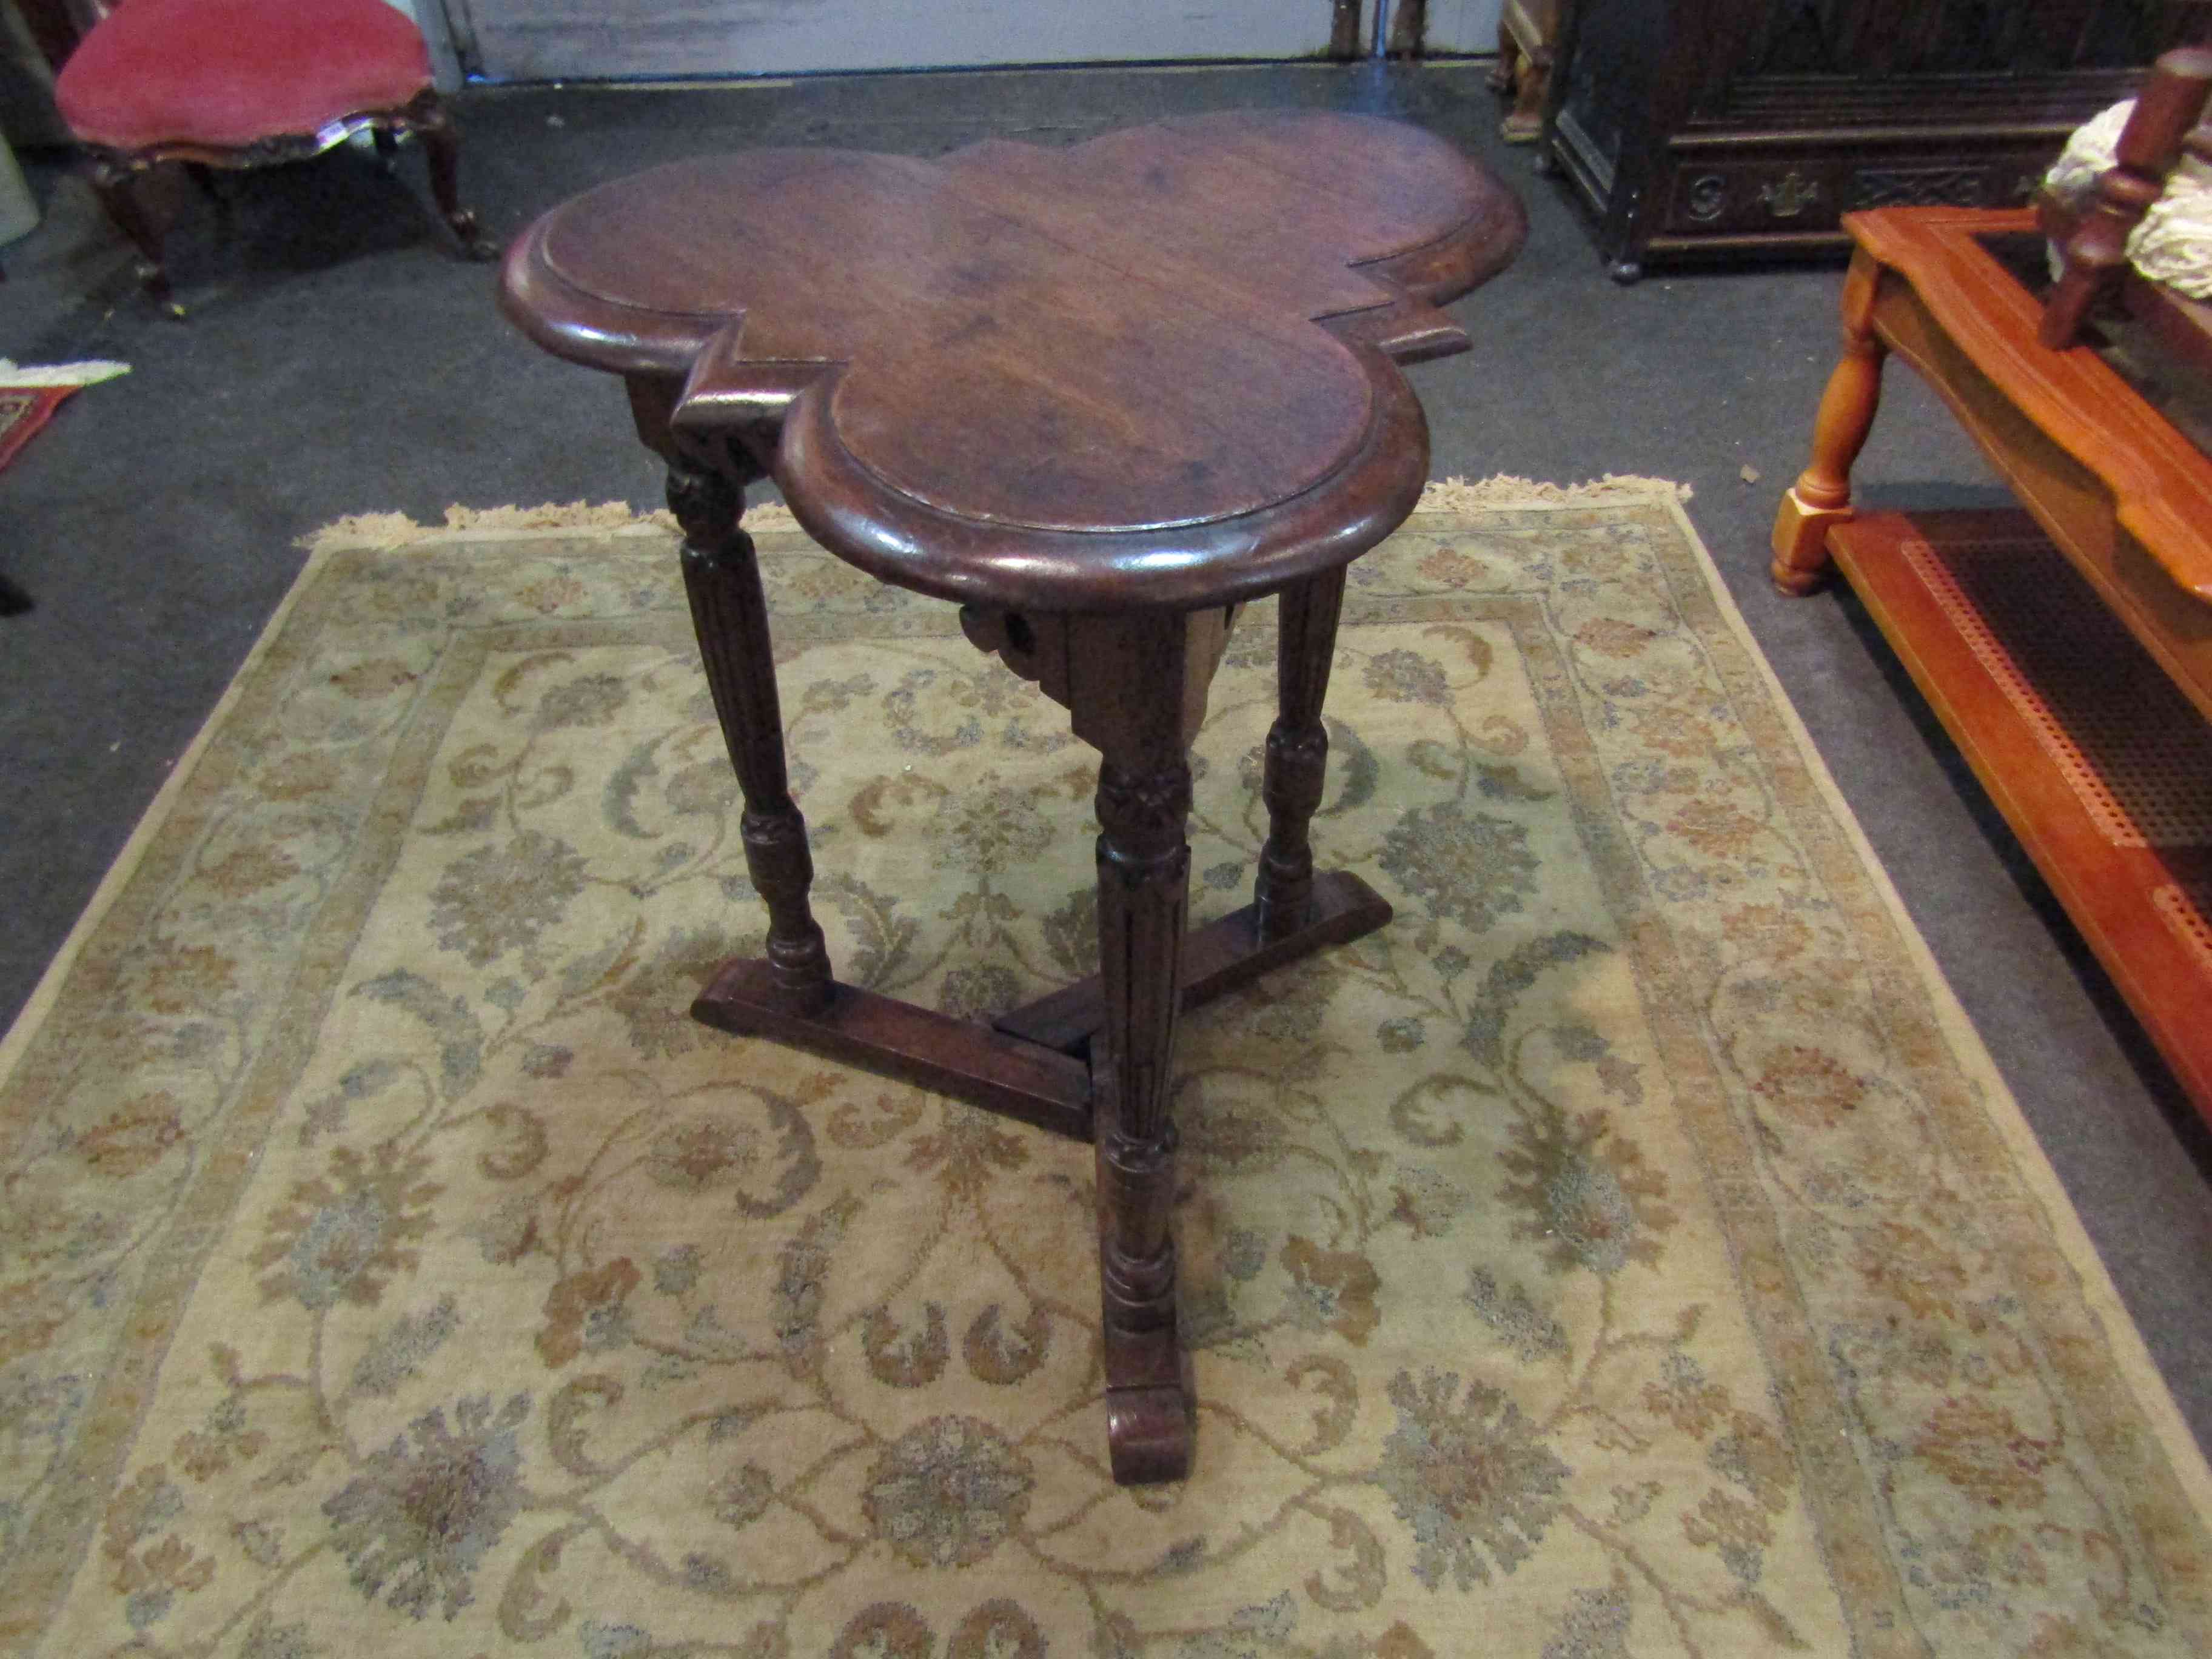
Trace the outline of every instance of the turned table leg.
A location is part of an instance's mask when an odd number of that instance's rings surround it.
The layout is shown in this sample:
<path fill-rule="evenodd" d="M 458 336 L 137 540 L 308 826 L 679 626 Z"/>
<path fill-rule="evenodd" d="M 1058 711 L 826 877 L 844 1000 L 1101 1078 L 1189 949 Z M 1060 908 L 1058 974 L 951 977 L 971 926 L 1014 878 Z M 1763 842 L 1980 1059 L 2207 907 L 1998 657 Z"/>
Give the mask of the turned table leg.
<path fill-rule="evenodd" d="M 1278 714 L 1266 741 L 1262 795 L 1269 814 L 1270 833 L 1261 854 L 1255 887 L 1258 932 L 1263 939 L 1279 939 L 1305 926 L 1311 913 L 1315 869 L 1309 827 L 1322 796 L 1328 744 L 1322 714 L 1334 651 L 1346 573 L 1341 566 L 1288 588 L 1280 595 L 1278 662 Z"/>
<path fill-rule="evenodd" d="M 1170 1225 L 1176 1135 L 1167 1109 L 1178 1009 L 1178 966 L 1188 904 L 1189 769 L 1180 755 L 1147 770 L 1126 770 L 1109 758 L 1102 766 L 1096 803 L 1102 830 L 1097 846 L 1100 949 L 1108 1020 L 1094 1048 L 1093 1074 L 1109 1449 L 1117 1481 L 1142 1482 L 1180 1478 L 1188 1473 L 1193 1439 L 1176 1325 L 1175 1252 Z"/>
<path fill-rule="evenodd" d="M 1780 503 L 1771 541 L 1774 555 L 1770 574 L 1778 589 L 1790 596 L 1803 596 L 1818 585 L 1829 566 L 1826 538 L 1830 526 L 1851 517 L 1850 471 L 1865 442 L 1877 410 L 1881 371 L 1888 349 L 1874 331 L 1873 311 L 1881 275 L 1881 265 L 1863 249 L 1856 252 L 1845 280 L 1842 301 L 1843 352 L 1817 410 L 1811 462 Z"/>
<path fill-rule="evenodd" d="M 743 508 L 743 487 L 731 473 L 676 459 L 668 474 L 667 499 L 685 534 L 682 556 L 684 581 L 713 699 L 744 800 L 742 834 L 748 870 L 769 912 L 767 957 L 773 994 L 787 1012 L 809 1014 L 826 1005 L 833 986 L 824 935 L 812 915 L 808 896 L 813 873 L 804 819 L 790 793 L 766 608 L 753 543 L 738 522 Z"/>
<path fill-rule="evenodd" d="M 1176 1258 L 1170 1223 L 1176 1135 L 1169 1112 L 1188 894 L 1187 823 L 1192 796 L 1187 746 L 1202 714 L 1205 677 L 1192 667 L 1187 619 L 1171 612 L 1085 620 L 1077 632 L 1073 726 L 1103 757 L 1095 805 L 1101 827 L 1097 859 L 1103 1021 L 1091 1045 L 1109 1455 L 1115 1480 L 1125 1484 L 1180 1479 L 1188 1472 L 1194 1444 L 1193 1403 L 1176 1323 Z"/>

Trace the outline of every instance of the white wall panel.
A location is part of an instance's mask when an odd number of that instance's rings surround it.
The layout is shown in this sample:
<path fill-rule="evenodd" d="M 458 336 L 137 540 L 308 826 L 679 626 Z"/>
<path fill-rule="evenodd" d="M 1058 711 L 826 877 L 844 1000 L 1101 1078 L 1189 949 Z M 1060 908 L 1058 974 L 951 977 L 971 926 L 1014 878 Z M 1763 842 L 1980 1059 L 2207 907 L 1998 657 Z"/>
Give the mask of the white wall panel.
<path fill-rule="evenodd" d="M 1496 50 L 1502 0 L 1428 0 L 1425 47 L 1431 53 L 1461 52 L 1491 53 Z"/>
<path fill-rule="evenodd" d="M 1333 0 L 445 0 L 472 68 L 495 80 L 617 79 L 1029 64 L 1301 57 L 1326 52 L 1334 15 Z"/>

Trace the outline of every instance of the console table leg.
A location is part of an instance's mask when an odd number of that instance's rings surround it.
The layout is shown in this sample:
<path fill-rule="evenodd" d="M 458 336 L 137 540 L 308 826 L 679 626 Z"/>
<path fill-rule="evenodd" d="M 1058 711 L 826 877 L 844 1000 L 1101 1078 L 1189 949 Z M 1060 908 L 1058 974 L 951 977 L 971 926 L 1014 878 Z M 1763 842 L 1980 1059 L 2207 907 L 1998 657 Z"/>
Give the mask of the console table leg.
<path fill-rule="evenodd" d="M 1322 799 L 1328 744 L 1322 713 L 1335 644 L 1346 571 L 1340 566 L 1282 592 L 1278 660 L 1278 714 L 1267 739 L 1262 788 L 1270 823 L 1269 836 L 1261 855 L 1255 886 L 1258 930 L 1262 939 L 1280 939 L 1306 926 L 1312 907 L 1314 863 L 1310 838 L 1310 821 Z"/>
<path fill-rule="evenodd" d="M 1830 561 L 1825 541 L 1830 526 L 1851 518 L 1850 471 L 1865 442 L 1878 407 L 1881 378 L 1887 349 L 1875 332 L 1872 315 L 1882 269 L 1863 248 L 1855 253 L 1844 284 L 1842 303 L 1843 354 L 1828 382 L 1817 412 L 1811 462 L 1780 504 L 1772 534 L 1771 579 L 1781 592 L 1792 597 L 1808 594 L 1823 578 Z"/>
<path fill-rule="evenodd" d="M 1188 850 L 1185 835 L 1191 787 L 1188 764 L 1178 752 L 1171 762 L 1143 771 L 1127 769 L 1109 757 L 1102 767 L 1096 805 L 1103 830 L 1097 844 L 1100 945 L 1107 1022 L 1094 1048 L 1093 1073 L 1109 1449 L 1116 1480 L 1127 1483 L 1179 1479 L 1188 1473 L 1193 1445 L 1189 1396 L 1176 1324 L 1174 1247 L 1170 1231 L 1175 1132 L 1167 1110 L 1179 1000 L 1178 972 L 1188 902 Z"/>
<path fill-rule="evenodd" d="M 827 1005 L 833 989 L 824 934 L 811 914 L 808 896 L 813 874 L 803 816 L 790 794 L 765 602 L 752 539 L 738 524 L 743 507 L 743 487 L 729 474 L 678 459 L 669 467 L 667 499 L 685 534 L 682 555 L 685 586 L 715 708 L 745 802 L 741 831 L 749 872 L 769 913 L 767 957 L 776 997 L 786 1013 L 812 1013 Z"/>

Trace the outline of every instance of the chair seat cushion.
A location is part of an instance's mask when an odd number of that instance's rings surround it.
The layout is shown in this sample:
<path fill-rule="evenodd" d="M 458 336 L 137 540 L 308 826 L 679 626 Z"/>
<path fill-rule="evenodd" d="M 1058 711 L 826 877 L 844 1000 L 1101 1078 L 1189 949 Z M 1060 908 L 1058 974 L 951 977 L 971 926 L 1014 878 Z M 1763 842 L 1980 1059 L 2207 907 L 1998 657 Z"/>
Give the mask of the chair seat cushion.
<path fill-rule="evenodd" d="M 64 118 L 79 140 L 125 150 L 174 143 L 234 149 L 276 136 L 310 135 L 348 114 L 403 106 L 431 83 L 424 38 L 411 20 L 382 0 L 128 0 L 88 33 L 57 77 L 56 102 Z"/>

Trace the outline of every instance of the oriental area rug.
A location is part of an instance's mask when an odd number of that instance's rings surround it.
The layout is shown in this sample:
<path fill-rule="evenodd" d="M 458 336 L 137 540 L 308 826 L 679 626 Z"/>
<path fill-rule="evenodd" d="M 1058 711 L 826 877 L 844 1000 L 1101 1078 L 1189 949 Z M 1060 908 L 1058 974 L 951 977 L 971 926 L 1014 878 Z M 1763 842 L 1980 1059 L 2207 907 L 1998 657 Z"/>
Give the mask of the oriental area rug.
<path fill-rule="evenodd" d="M 1785 1653 L 2104 1659 L 2212 1651 L 2212 1486 L 2075 1218 L 1728 601 L 1672 490 L 1620 481 L 1589 490 L 1447 487 L 1352 573 L 1329 702 L 1330 776 L 1315 842 L 1395 902 L 1395 922 L 1188 1017 L 1178 1051 L 1183 1307 L 1201 1402 L 1194 1477 L 1163 1489 L 1116 1489 L 1104 1463 L 1091 1158 L 1084 1148 L 684 1017 L 708 967 L 764 933 L 665 526 L 612 514 L 356 521 L 330 535 L 0 1054 L 7 1146 L 0 1253 L 0 1645 L 57 1658 L 787 1656 L 1609 1659 Z M 844 977 L 964 1015 L 1012 1006 L 1092 968 L 1091 761 L 1056 708 L 963 641 L 952 608 L 882 586 L 761 518 L 793 775 L 815 834 L 816 899 Z M 1264 823 L 1255 784 L 1272 701 L 1272 608 L 1242 617 L 1199 739 L 1192 888 L 1200 920 L 1243 903 Z"/>

